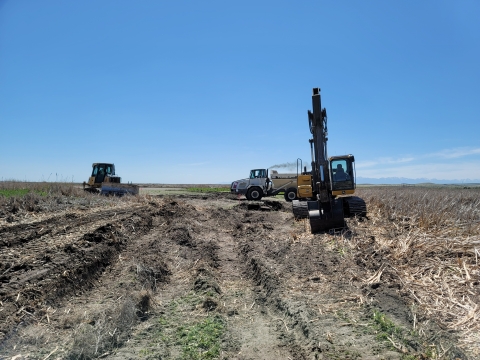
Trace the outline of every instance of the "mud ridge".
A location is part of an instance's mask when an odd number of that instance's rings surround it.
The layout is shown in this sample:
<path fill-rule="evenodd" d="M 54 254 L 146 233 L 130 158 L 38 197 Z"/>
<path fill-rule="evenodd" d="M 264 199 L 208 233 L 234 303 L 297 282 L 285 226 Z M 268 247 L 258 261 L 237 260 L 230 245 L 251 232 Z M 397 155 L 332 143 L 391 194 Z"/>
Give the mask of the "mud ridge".
<path fill-rule="evenodd" d="M 30 257 L 13 265 L 2 273 L 0 292 L 2 298 L 3 310 L 0 314 L 0 341 L 4 338 L 19 324 L 25 325 L 44 316 L 41 309 L 46 306 L 56 303 L 68 295 L 78 296 L 82 292 L 92 287 L 92 281 L 100 275 L 111 263 L 115 261 L 132 236 L 147 232 L 152 227 L 152 218 L 148 211 L 138 212 L 131 216 L 100 226 L 93 231 L 84 234 L 79 238 L 73 238 L 71 242 L 67 242 L 60 246 L 45 249 L 40 253 L 36 255 L 37 260 L 32 262 Z"/>
<path fill-rule="evenodd" d="M 0 228 L 0 248 L 5 247 L 10 247 L 26 243 L 46 235 L 54 236 L 60 234 L 64 235 L 77 233 L 79 226 L 94 223 L 104 219 L 109 219 L 117 217 L 122 218 L 131 214 L 132 208 L 126 209 L 112 209 L 95 212 L 84 215 L 78 212 L 52 216 L 52 217 L 38 221 L 27 223 L 16 224 L 11 226 Z"/>

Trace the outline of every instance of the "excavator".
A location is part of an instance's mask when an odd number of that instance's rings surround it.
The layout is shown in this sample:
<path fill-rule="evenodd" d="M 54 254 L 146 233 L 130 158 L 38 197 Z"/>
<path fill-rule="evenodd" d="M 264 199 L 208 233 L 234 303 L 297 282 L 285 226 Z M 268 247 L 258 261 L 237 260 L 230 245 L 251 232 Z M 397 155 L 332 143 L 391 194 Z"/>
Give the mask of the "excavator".
<path fill-rule="evenodd" d="M 103 195 L 109 195 L 122 196 L 127 194 L 134 195 L 139 195 L 139 186 L 132 184 L 121 184 L 121 177 L 115 174 L 115 165 L 112 163 L 92 163 L 92 173 L 87 182 L 83 182 L 83 187 L 85 191 L 92 193 L 99 193 Z"/>
<path fill-rule="evenodd" d="M 310 130 L 313 138 L 309 140 L 311 151 L 311 172 L 307 172 L 305 168 L 297 177 L 297 190 L 298 200 L 292 200 L 292 210 L 296 219 L 309 218 L 311 232 L 315 233 L 345 227 L 345 217 L 365 216 L 367 211 L 365 201 L 359 197 L 353 195 L 356 187 L 354 162 L 355 158 L 352 154 L 328 157 L 327 152 L 328 131 L 327 126 L 327 116 L 326 109 L 321 107 L 321 101 L 320 88 L 313 88 L 312 101 L 312 111 L 308 110 L 308 118 Z"/>

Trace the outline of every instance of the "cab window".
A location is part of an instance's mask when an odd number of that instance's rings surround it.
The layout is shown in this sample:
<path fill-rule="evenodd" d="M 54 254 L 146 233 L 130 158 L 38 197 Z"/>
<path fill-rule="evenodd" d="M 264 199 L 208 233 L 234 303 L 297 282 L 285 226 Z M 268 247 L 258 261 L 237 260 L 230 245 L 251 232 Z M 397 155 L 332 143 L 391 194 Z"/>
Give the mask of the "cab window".
<path fill-rule="evenodd" d="M 266 171 L 263 169 L 255 169 L 257 170 L 252 170 L 250 174 L 250 179 L 259 178 L 265 178 L 266 176 Z"/>
<path fill-rule="evenodd" d="M 349 168 L 346 160 L 340 159 L 342 160 L 333 160 L 331 163 L 333 181 L 343 181 L 348 180 L 350 179 Z"/>
<path fill-rule="evenodd" d="M 354 177 L 352 165 L 351 161 L 347 159 L 335 159 L 330 162 L 331 170 L 332 190 L 341 190 L 354 189 Z"/>

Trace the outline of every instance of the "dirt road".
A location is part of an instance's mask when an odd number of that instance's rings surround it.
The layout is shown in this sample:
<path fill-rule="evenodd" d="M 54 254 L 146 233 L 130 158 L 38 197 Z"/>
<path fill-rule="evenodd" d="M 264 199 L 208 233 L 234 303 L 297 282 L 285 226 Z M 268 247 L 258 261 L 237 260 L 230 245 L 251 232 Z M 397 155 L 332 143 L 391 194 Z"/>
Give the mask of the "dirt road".
<path fill-rule="evenodd" d="M 153 196 L 134 201 L 112 199 L 97 206 L 73 204 L 51 212 L 3 222 L 0 228 L 0 359 L 140 359 L 423 359 L 429 358 L 468 359 L 458 347 L 455 334 L 445 331 L 426 318 L 416 317 L 408 297 L 395 280 L 381 282 L 372 280 L 373 265 L 361 259 L 354 260 L 345 254 L 342 244 L 364 228 L 364 224 L 354 219 L 348 221 L 349 229 L 340 233 L 311 235 L 305 222 L 294 222 L 289 202 L 273 200 L 251 203 L 228 194 L 213 193 L 198 195 Z"/>

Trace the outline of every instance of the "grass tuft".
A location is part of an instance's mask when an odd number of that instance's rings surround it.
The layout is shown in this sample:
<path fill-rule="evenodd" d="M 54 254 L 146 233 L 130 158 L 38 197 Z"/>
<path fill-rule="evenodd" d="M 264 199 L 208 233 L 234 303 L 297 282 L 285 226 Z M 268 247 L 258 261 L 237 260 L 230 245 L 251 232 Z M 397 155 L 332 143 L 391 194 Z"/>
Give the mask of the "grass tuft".
<path fill-rule="evenodd" d="M 141 352 L 142 357 L 168 358 L 186 360 L 206 360 L 220 358 L 221 340 L 224 335 L 225 329 L 225 323 L 221 315 L 211 312 L 212 308 L 206 308 L 206 303 L 211 305 L 215 303 L 215 299 L 206 297 L 204 293 L 190 292 L 165 304 L 162 312 L 162 316 L 158 318 L 156 324 L 148 330 L 148 334 L 141 333 L 137 334 L 139 338 L 148 337 L 153 333 L 155 338 L 154 342 L 148 345 Z"/>
<path fill-rule="evenodd" d="M 228 187 L 191 187 L 186 189 L 186 190 L 192 192 L 211 193 L 226 192 L 230 192 L 230 188 Z"/>
<path fill-rule="evenodd" d="M 376 328 L 378 332 L 377 338 L 387 340 L 388 336 L 392 336 L 394 335 L 401 336 L 402 332 L 400 328 L 395 325 L 386 315 L 378 311 L 374 311 L 373 316 L 373 320 Z"/>
<path fill-rule="evenodd" d="M 213 359 L 218 357 L 220 353 L 220 339 L 223 333 L 224 326 L 221 318 L 217 316 L 210 316 L 202 321 L 191 325 L 179 327 L 177 331 L 178 343 L 181 347 L 182 351 L 181 359 L 196 359 L 200 360 L 207 359 Z"/>

